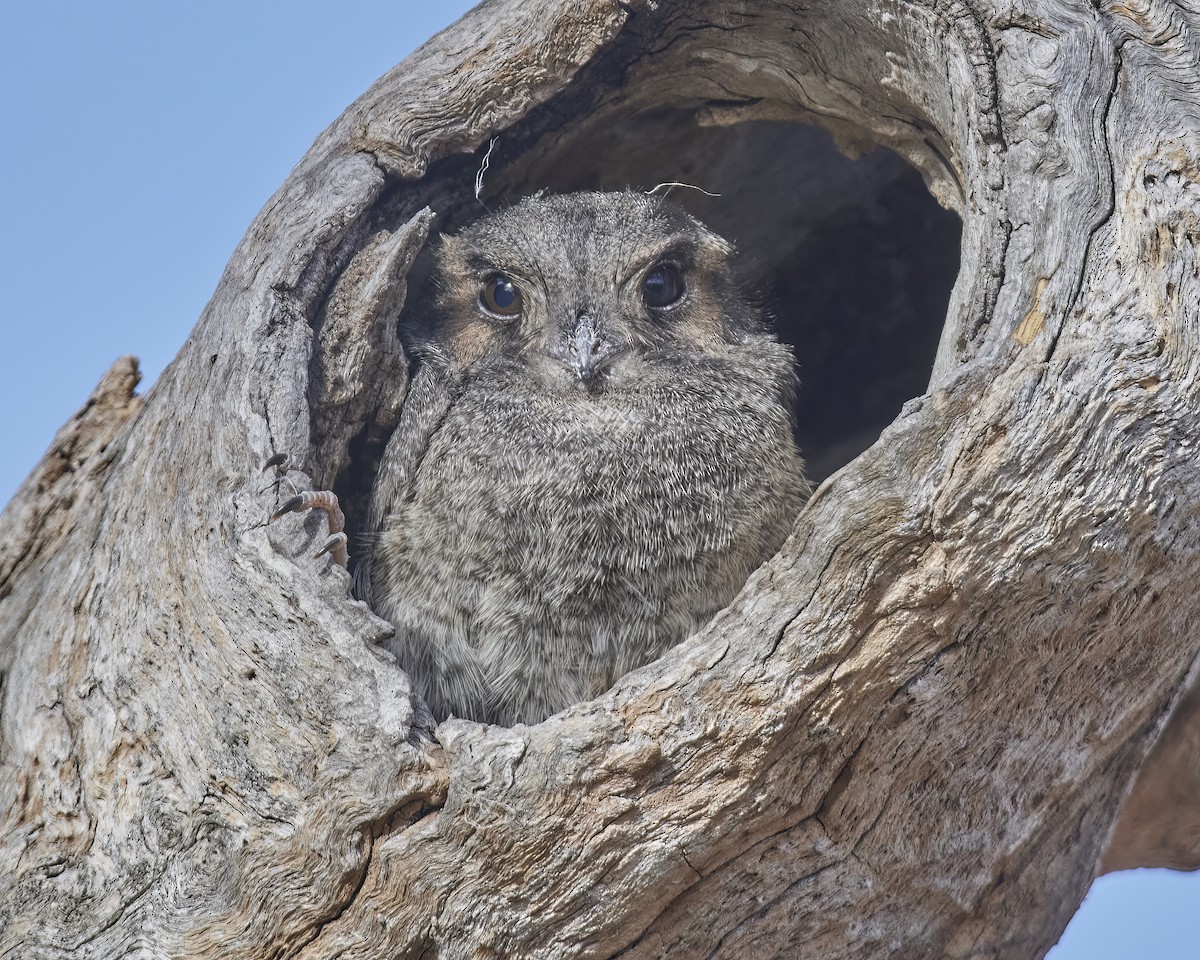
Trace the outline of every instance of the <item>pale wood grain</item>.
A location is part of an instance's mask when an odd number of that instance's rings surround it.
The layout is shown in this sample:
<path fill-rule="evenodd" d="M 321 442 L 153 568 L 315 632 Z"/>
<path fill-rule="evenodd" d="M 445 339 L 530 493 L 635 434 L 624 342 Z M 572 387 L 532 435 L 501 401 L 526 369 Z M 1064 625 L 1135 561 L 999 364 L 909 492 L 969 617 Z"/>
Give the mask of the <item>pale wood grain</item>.
<path fill-rule="evenodd" d="M 145 397 L 134 398 L 135 365 L 118 363 L 0 518 L 0 865 L 0 955 L 15 957 L 1038 957 L 1054 942 L 1093 878 L 1132 780 L 1184 689 L 1200 644 L 1200 464 L 1196 463 L 1200 311 L 1200 13 L 1186 4 L 916 2 L 773 4 L 496 0 L 482 5 L 381 79 L 320 138 L 252 225 L 182 353 Z M 262 525 L 278 499 L 257 469 L 275 451 L 287 451 L 353 498 L 404 393 L 404 368 L 389 320 L 432 210 L 441 229 L 474 216 L 473 176 L 488 140 L 501 135 L 490 188 L 502 198 L 657 108 L 694 115 L 698 126 L 797 121 L 823 125 L 848 152 L 883 143 L 907 159 L 963 221 L 962 259 L 927 395 L 909 402 L 878 442 L 820 486 L 782 550 L 706 630 L 598 698 L 531 728 L 497 729 L 451 720 L 436 729 L 375 642 L 390 628 L 352 597 L 348 573 L 309 556 L 322 537 L 320 517 Z M 1108 863 L 1200 866 L 1194 814 L 1173 834 L 1143 826 L 1169 802 L 1194 810 L 1195 792 L 1175 797 L 1149 764 Z M 1195 742 L 1193 708 L 1161 749 Z M 787 184 L 745 169 L 744 196 Z"/>

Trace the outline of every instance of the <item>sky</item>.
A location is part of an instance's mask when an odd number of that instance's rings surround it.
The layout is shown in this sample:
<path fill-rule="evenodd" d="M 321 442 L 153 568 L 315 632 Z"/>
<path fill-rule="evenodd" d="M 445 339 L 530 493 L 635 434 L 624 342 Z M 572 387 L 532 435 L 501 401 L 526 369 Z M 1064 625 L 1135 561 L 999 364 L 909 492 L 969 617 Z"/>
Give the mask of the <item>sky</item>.
<path fill-rule="evenodd" d="M 0 389 L 0 504 L 7 502 L 49 444 L 56 429 L 78 408 L 113 360 L 129 352 L 141 358 L 145 390 L 176 353 L 212 292 L 229 255 L 257 212 L 323 129 L 379 76 L 472 5 L 461 0 L 321 3 L 306 2 L 81 2 L 8 5 L 0 38 L 0 104 L 4 130 L 0 158 L 3 207 L 0 217 L 0 322 L 7 359 Z M 1058 946 L 1050 960 L 1192 960 L 1200 956 L 1200 875 L 1146 870 L 1099 879 Z"/>

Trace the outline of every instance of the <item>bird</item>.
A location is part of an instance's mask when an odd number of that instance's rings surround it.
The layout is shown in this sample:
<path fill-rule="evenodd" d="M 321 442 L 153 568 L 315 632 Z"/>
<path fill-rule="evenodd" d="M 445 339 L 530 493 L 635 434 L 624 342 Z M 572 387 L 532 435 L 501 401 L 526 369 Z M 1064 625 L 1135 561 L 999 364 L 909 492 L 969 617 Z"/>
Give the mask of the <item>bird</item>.
<path fill-rule="evenodd" d="M 776 337 L 767 313 L 739 282 L 734 246 L 662 196 L 632 191 L 532 195 L 438 240 L 426 293 L 399 317 L 400 338 L 413 366 L 399 422 L 385 447 L 371 492 L 362 557 L 356 574 L 360 596 L 395 627 L 388 646 L 437 720 L 454 717 L 507 726 L 537 723 L 573 704 L 596 698 L 628 672 L 648 663 L 698 630 L 733 599 L 753 571 L 781 547 L 810 491 L 794 436 L 795 364 L 792 349 Z"/>

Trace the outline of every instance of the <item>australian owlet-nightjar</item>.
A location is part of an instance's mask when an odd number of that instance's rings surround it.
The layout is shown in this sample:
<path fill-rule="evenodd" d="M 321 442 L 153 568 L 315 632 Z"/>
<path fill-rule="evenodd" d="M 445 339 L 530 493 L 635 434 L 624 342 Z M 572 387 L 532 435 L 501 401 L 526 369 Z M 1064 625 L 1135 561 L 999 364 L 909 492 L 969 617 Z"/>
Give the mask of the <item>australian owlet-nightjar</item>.
<path fill-rule="evenodd" d="M 618 676 L 653 659 L 700 627 L 731 600 L 753 570 L 779 548 L 808 492 L 792 429 L 793 357 L 734 281 L 731 245 L 676 206 L 657 197 L 630 192 L 530 197 L 439 241 L 429 296 L 401 320 L 401 334 L 415 367 L 400 422 L 386 448 L 372 495 L 369 523 L 372 542 L 359 574 L 364 595 L 396 628 L 390 647 L 437 719 L 451 715 L 502 724 L 531 723 L 604 691 Z"/>

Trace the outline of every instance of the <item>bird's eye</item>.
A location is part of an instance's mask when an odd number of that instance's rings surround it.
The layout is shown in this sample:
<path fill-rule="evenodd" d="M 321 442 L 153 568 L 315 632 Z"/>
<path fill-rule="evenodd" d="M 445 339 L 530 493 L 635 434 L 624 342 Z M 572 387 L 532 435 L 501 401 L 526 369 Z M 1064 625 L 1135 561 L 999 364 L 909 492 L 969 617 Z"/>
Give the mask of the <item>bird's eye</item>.
<path fill-rule="evenodd" d="M 484 282 L 480 295 L 481 306 L 489 313 L 503 317 L 514 317 L 521 313 L 523 305 L 521 292 L 514 282 L 505 274 L 497 273 L 488 277 Z"/>
<path fill-rule="evenodd" d="M 662 309 L 672 306 L 681 300 L 685 291 L 685 285 L 680 271 L 674 264 L 663 263 L 655 266 L 645 275 L 642 284 L 642 293 L 645 304 L 652 309 Z"/>

